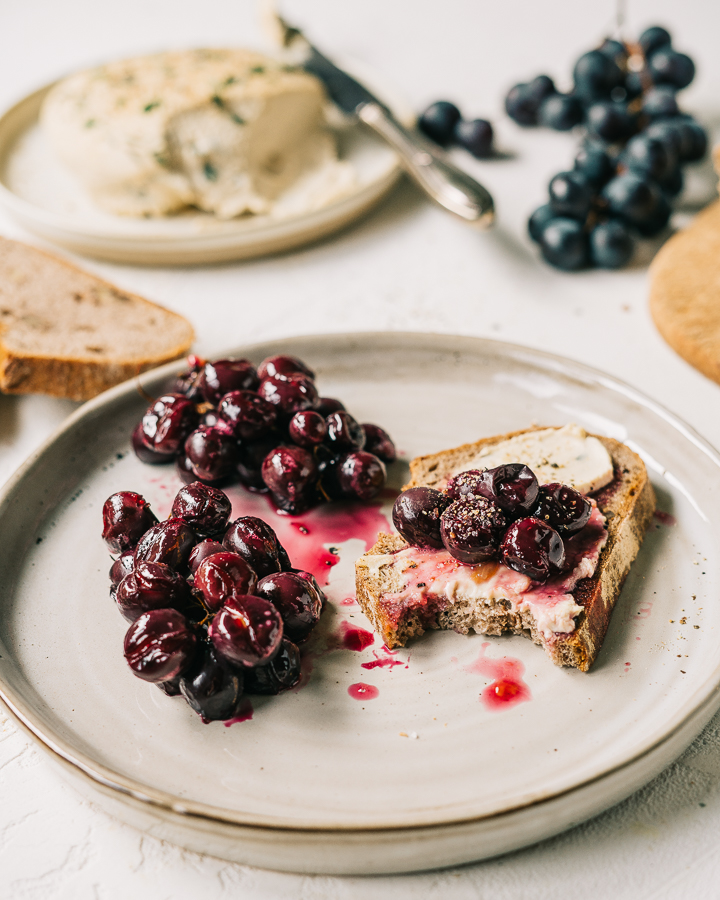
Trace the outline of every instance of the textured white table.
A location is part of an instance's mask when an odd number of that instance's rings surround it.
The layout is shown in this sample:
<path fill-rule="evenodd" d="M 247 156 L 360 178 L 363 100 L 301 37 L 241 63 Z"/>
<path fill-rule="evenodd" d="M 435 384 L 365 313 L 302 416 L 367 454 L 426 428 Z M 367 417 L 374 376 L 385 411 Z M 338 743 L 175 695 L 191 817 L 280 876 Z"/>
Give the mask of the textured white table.
<path fill-rule="evenodd" d="M 613 28 L 614 4 L 564 0 L 491 2 L 408 0 L 287 0 L 284 9 L 306 26 L 320 46 L 359 58 L 385 74 L 419 108 L 439 96 L 457 100 L 468 114 L 496 120 L 501 144 L 515 159 L 480 163 L 458 156 L 492 190 L 499 208 L 499 224 L 492 234 L 477 235 L 430 207 L 405 182 L 363 222 L 330 240 L 296 253 L 243 264 L 181 270 L 122 267 L 82 261 L 86 267 L 187 315 L 197 328 L 197 352 L 211 356 L 233 344 L 303 333 L 403 329 L 482 335 L 540 347 L 590 363 L 632 383 L 679 414 L 720 447 L 719 390 L 674 355 L 655 332 L 646 309 L 647 275 L 641 264 L 619 273 L 560 274 L 541 264 L 524 233 L 524 218 L 545 197 L 546 180 L 571 162 L 575 140 L 570 136 L 517 129 L 500 115 L 502 92 L 512 83 L 546 70 L 565 86 L 575 57 Z M 542 845 L 493 861 L 438 873 L 382 879 L 299 877 L 241 867 L 187 853 L 139 834 L 87 804 L 57 777 L 40 752 L 0 711 L 0 897 L 158 900 L 181 897 L 304 898 L 491 898 L 562 897 L 578 893 L 611 898 L 716 898 L 720 893 L 720 715 L 677 762 L 638 794 L 596 819 Z M 65 71 L 109 58 L 171 46 L 259 42 L 251 0 L 91 2 L 87 0 L 0 0 L 0 105 L 4 106 Z M 720 6 L 710 0 L 628 0 L 628 36 L 655 22 L 667 25 L 698 63 L 697 83 L 686 93 L 688 106 L 718 118 Z M 0 484 L 75 406 L 46 399 L 0 397 Z M 32 241 L 9 220 L 0 216 L 0 234 Z"/>

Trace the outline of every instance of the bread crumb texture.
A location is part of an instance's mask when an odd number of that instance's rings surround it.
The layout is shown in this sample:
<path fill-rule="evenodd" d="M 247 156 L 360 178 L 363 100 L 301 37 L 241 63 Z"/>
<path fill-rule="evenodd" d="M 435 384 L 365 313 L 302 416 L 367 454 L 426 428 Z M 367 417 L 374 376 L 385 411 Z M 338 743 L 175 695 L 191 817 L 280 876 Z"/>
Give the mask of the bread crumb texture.
<path fill-rule="evenodd" d="M 507 633 L 523 635 L 541 645 L 555 664 L 589 671 L 602 645 L 614 606 L 655 510 L 655 496 L 642 459 L 622 443 L 603 436 L 595 436 L 606 448 L 613 462 L 614 477 L 612 482 L 593 495 L 607 522 L 608 537 L 592 577 L 581 579 L 573 591 L 573 599 L 582 609 L 573 632 L 546 639 L 528 609 L 514 610 L 508 601 L 490 602 L 481 598 L 455 597 L 453 601 L 428 593 L 421 606 L 405 605 L 399 615 L 391 614 L 382 598 L 403 591 L 404 581 L 401 572 L 392 562 L 393 555 L 407 546 L 401 535 L 380 534 L 375 545 L 356 562 L 356 586 L 358 602 L 366 615 L 389 648 L 399 647 L 431 628 L 496 635 Z M 442 487 L 451 473 L 469 466 L 481 449 L 525 432 L 513 432 L 412 460 L 410 464 L 411 481 L 405 488 L 421 485 Z"/>
<path fill-rule="evenodd" d="M 75 400 L 85 400 L 145 370 L 183 356 L 188 350 L 194 337 L 192 326 L 186 319 L 136 295 L 124 291 L 60 259 L 23 244 L 0 238 L 0 390 L 7 393 L 39 393 Z"/>

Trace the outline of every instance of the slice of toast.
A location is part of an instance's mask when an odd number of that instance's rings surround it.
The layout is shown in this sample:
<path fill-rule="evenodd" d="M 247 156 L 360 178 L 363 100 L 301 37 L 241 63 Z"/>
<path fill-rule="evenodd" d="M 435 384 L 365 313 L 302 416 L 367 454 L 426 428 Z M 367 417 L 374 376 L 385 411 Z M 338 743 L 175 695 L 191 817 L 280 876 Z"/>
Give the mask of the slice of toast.
<path fill-rule="evenodd" d="M 185 318 L 138 296 L 124 291 L 60 259 L 27 245 L 0 237 L 0 390 L 9 393 L 39 393 L 76 400 L 85 400 L 145 370 L 186 355 L 194 338 L 193 328 Z"/>
<path fill-rule="evenodd" d="M 430 586 L 423 604 L 407 604 L 402 610 L 382 600 L 402 592 L 405 583 L 397 554 L 409 546 L 400 535 L 380 534 L 376 543 L 356 564 L 357 598 L 364 612 L 390 648 L 404 645 L 411 638 L 430 628 L 452 629 L 466 634 L 471 630 L 486 634 L 514 633 L 527 635 L 543 647 L 555 664 L 587 671 L 596 658 L 605 636 L 612 611 L 655 509 L 655 497 L 642 459 L 622 443 L 602 436 L 595 436 L 605 446 L 613 462 L 613 480 L 592 495 L 606 520 L 607 538 L 592 576 L 580 578 L 572 589 L 572 599 L 581 609 L 574 619 L 574 631 L 549 634 L 541 628 L 529 609 L 515 607 L 509 600 L 497 599 L 489 601 L 456 594 L 451 602 L 444 595 L 433 598 Z M 481 449 L 533 430 L 529 429 L 488 438 L 436 454 L 416 458 L 410 463 L 411 479 L 406 488 L 423 485 L 441 489 L 451 474 L 469 465 Z"/>

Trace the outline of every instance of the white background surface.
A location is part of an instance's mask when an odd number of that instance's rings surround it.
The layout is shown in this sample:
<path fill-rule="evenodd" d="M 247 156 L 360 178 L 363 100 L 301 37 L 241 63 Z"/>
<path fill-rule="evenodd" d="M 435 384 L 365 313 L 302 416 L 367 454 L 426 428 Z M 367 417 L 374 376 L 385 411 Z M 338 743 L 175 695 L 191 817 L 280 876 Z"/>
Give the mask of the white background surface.
<path fill-rule="evenodd" d="M 499 224 L 491 234 L 476 234 L 430 207 L 405 183 L 363 222 L 332 239 L 299 252 L 243 264 L 183 269 L 144 269 L 82 261 L 87 268 L 187 315 L 196 326 L 198 353 L 211 356 L 235 344 L 301 333 L 407 329 L 491 336 L 539 347 L 588 362 L 632 383 L 680 414 L 716 446 L 720 445 L 719 389 L 675 356 L 655 332 L 647 310 L 647 271 L 640 263 L 622 272 L 557 273 L 540 263 L 524 232 L 524 219 L 544 198 L 548 177 L 571 164 L 576 137 L 536 131 L 522 132 L 501 116 L 502 96 L 509 85 L 545 70 L 566 87 L 574 59 L 613 28 L 615 11 L 612 2 L 448 0 L 441 4 L 420 0 L 287 0 L 284 10 L 302 24 L 321 47 L 357 57 L 383 73 L 418 108 L 441 96 L 456 100 L 468 115 L 493 118 L 502 147 L 514 158 L 480 163 L 460 154 L 456 157 L 488 185 L 499 208 Z M 0 712 L 0 897 L 35 898 L 252 898 L 484 898 L 562 897 L 578 893 L 612 898 L 718 897 L 720 887 L 720 715 L 680 760 L 637 795 L 597 819 L 534 848 L 493 861 L 440 873 L 380 879 L 295 877 L 236 866 L 190 854 L 141 835 L 88 805 L 60 780 L 39 752 Z M 66 71 L 113 57 L 173 46 L 260 42 L 253 1 L 126 0 L 112 4 L 102 0 L 0 0 L 0 105 L 5 106 Z M 669 26 L 678 47 L 698 62 L 697 82 L 685 93 L 685 105 L 709 121 L 720 117 L 720 5 L 707 0 L 680 3 L 627 0 L 628 36 L 655 22 Z M 76 405 L 47 399 L 0 397 L 0 481 L 4 480 Z M 0 234 L 34 241 L 0 215 Z"/>

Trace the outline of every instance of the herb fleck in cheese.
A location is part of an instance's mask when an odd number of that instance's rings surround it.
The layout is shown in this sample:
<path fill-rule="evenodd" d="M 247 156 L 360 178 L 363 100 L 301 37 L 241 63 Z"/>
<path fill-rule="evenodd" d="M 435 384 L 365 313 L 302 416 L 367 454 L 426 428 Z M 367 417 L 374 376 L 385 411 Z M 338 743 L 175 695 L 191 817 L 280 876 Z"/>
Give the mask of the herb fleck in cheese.
<path fill-rule="evenodd" d="M 113 63 L 66 78 L 49 92 L 42 110 L 42 124 L 56 153 L 84 184 L 98 205 L 115 214 L 135 216 L 165 215 L 193 205 L 224 219 L 248 213 L 260 214 L 310 211 L 353 189 L 356 174 L 348 163 L 338 161 L 334 139 L 324 120 L 325 95 L 316 78 L 257 53 L 238 49 L 199 50 L 166 53 Z"/>

